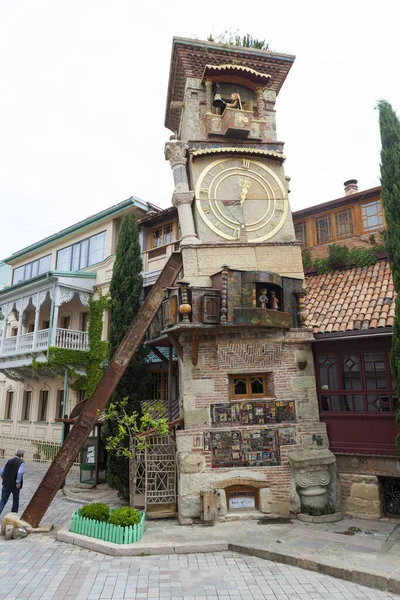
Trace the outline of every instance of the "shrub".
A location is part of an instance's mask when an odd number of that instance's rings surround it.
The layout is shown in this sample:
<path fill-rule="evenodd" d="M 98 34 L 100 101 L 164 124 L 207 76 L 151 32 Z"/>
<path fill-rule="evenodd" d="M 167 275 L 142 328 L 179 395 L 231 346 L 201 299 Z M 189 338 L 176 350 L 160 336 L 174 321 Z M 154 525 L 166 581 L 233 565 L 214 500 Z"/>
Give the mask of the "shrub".
<path fill-rule="evenodd" d="M 110 515 L 108 522 L 114 525 L 117 525 L 125 527 L 137 524 L 140 522 L 142 516 L 140 512 L 132 508 L 126 507 L 118 508 Z"/>
<path fill-rule="evenodd" d="M 81 517 L 93 520 L 102 521 L 108 521 L 110 514 L 110 510 L 109 506 L 103 503 L 95 502 L 88 505 L 82 507 L 79 511 Z"/>

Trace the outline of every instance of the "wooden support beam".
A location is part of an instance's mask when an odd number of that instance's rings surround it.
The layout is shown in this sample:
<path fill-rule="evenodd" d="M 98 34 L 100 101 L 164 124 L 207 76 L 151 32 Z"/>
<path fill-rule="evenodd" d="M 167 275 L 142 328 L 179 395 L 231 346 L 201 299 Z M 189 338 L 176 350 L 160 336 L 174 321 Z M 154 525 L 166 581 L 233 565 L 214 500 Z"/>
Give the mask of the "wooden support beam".
<path fill-rule="evenodd" d="M 172 333 L 168 332 L 167 336 L 170 342 L 175 349 L 176 352 L 181 360 L 183 360 L 183 349 L 181 345 L 176 336 Z"/>
<path fill-rule="evenodd" d="M 142 341 L 164 298 L 164 288 L 173 285 L 182 267 L 182 258 L 180 253 L 173 253 L 168 260 L 156 282 L 150 291 L 144 302 L 102 376 L 92 395 L 87 401 L 76 421 L 72 429 L 30 501 L 22 516 L 32 527 L 37 527 L 62 484 L 74 461 L 96 423 L 99 414 L 105 407 L 107 402 L 129 364 L 137 348 Z"/>
<path fill-rule="evenodd" d="M 193 366 L 197 366 L 198 362 L 198 354 L 199 338 L 198 331 L 194 330 L 192 334 L 192 364 Z"/>

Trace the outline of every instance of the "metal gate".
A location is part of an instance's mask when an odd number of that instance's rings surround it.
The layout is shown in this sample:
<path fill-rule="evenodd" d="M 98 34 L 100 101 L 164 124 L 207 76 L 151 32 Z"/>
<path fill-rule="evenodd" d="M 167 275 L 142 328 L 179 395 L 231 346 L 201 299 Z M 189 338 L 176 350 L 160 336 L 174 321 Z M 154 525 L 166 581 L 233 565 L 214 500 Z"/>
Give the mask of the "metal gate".
<path fill-rule="evenodd" d="M 135 506 L 144 508 L 148 516 L 159 517 L 171 516 L 176 514 L 176 447 L 174 438 L 170 436 L 148 436 L 144 451 L 136 455 L 134 463 L 135 498 Z"/>
<path fill-rule="evenodd" d="M 390 517 L 400 517 L 400 478 L 381 478 L 382 487 L 383 509 L 385 516 Z"/>

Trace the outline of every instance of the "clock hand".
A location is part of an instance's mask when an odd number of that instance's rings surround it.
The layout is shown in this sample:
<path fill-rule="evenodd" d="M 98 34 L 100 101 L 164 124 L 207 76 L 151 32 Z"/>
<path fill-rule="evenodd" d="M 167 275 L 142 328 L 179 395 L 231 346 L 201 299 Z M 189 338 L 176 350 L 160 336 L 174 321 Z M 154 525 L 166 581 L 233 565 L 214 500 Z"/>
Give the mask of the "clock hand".
<path fill-rule="evenodd" d="M 251 186 L 251 182 L 247 179 L 242 179 L 238 182 L 241 188 L 240 199 L 240 204 L 242 207 L 246 199 L 248 191 Z"/>

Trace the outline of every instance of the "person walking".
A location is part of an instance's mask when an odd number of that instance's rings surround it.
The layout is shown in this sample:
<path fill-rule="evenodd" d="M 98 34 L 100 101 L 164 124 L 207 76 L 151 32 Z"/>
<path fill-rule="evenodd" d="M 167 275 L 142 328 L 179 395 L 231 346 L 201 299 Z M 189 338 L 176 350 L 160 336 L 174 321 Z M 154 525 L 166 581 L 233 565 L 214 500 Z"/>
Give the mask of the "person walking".
<path fill-rule="evenodd" d="M 12 459 L 7 460 L 1 469 L 0 474 L 2 478 L 2 490 L 0 504 L 0 515 L 3 510 L 11 494 L 13 495 L 12 512 L 17 513 L 19 508 L 19 500 L 20 490 L 23 485 L 23 475 L 25 471 L 25 464 L 23 460 L 24 450 L 18 449 Z"/>

